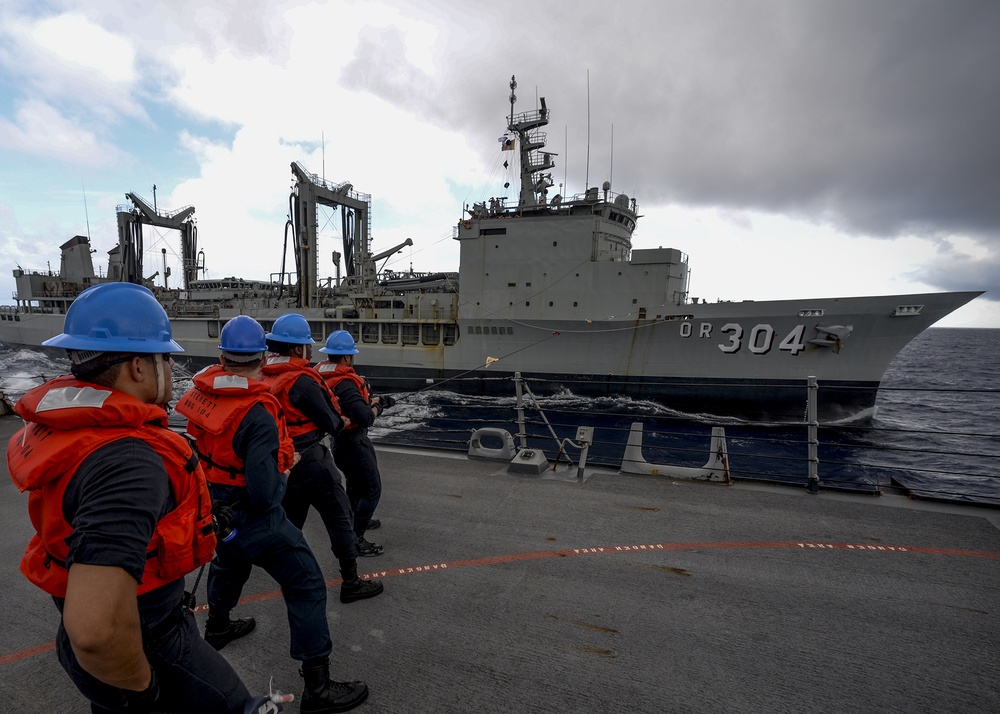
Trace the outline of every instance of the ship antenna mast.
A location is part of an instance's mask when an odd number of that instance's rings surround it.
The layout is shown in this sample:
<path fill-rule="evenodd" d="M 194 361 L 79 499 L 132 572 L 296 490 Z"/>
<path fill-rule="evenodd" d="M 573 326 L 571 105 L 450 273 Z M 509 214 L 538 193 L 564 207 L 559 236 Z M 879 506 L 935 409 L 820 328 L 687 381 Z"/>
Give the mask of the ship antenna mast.
<path fill-rule="evenodd" d="M 510 84 L 511 90 L 511 111 L 508 123 L 508 138 L 512 144 L 514 140 L 510 134 L 517 137 L 520 162 L 520 172 L 519 209 L 534 208 L 545 204 L 545 193 L 548 187 L 553 185 L 550 174 L 535 175 L 550 168 L 554 165 L 552 161 L 553 152 L 540 151 L 545 145 L 545 134 L 533 130 L 547 125 L 549 115 L 544 96 L 538 99 L 541 108 L 514 115 L 516 79 L 512 75 Z"/>
<path fill-rule="evenodd" d="M 568 192 L 568 125 L 564 125 L 564 181 L 560 188 L 562 193 L 563 186 L 566 186 L 565 191 Z"/>
<path fill-rule="evenodd" d="M 85 186 L 81 178 L 81 185 L 83 192 L 87 230 L 87 236 L 89 240 L 91 237 L 89 221 L 89 211 L 87 203 Z"/>
<path fill-rule="evenodd" d="M 513 74 L 509 85 L 511 90 L 510 98 L 510 102 L 511 108 L 509 119 L 509 126 L 513 126 L 514 108 L 516 100 L 515 90 L 517 85 L 514 75 Z"/>
<path fill-rule="evenodd" d="M 589 189 L 589 170 L 590 148 L 590 92 L 589 69 L 587 71 L 587 149 L 586 160 L 585 183 L 585 189 Z"/>

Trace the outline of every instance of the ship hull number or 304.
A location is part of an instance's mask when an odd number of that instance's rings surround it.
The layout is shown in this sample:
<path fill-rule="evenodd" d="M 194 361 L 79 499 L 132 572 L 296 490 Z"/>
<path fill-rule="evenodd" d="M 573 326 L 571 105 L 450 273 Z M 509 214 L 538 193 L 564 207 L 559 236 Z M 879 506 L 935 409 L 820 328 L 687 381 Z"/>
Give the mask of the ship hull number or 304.
<path fill-rule="evenodd" d="M 718 344 L 718 349 L 727 354 L 735 354 L 745 349 L 754 354 L 761 355 L 768 354 L 774 348 L 795 356 L 806 349 L 805 335 L 806 325 L 797 325 L 779 340 L 778 335 L 770 324 L 758 324 L 747 330 L 738 323 L 726 323 L 717 331 L 725 341 Z M 698 325 L 697 334 L 691 321 L 680 324 L 680 337 L 685 338 L 696 337 L 700 339 L 711 339 L 714 328 L 712 323 L 703 322 Z"/>

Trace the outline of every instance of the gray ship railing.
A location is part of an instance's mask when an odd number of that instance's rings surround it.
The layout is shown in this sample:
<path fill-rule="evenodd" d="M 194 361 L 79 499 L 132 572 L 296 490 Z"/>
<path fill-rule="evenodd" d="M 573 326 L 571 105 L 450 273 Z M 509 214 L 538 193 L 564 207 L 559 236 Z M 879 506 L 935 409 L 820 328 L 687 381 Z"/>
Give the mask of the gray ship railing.
<path fill-rule="evenodd" d="M 570 444 L 585 445 L 578 438 L 581 426 L 593 429 L 586 442 L 586 466 L 621 470 L 633 423 L 642 423 L 643 455 L 649 463 L 701 468 L 710 450 L 713 428 L 724 427 L 730 480 L 775 484 L 792 488 L 867 494 L 898 493 L 918 498 L 1000 507 L 1000 389 L 881 387 L 873 417 L 852 423 L 824 424 L 806 418 L 806 384 L 796 387 L 803 399 L 803 419 L 795 422 L 753 421 L 733 415 L 696 415 L 679 413 L 654 402 L 615 398 L 585 398 L 572 395 L 572 384 L 553 395 L 535 396 L 545 387 L 533 379 L 519 401 L 510 377 L 486 378 L 507 391 L 508 397 L 468 396 L 438 389 L 409 392 L 384 390 L 397 398 L 397 404 L 380 417 L 371 433 L 375 443 L 468 452 L 471 434 L 486 427 L 516 435 L 515 447 L 541 450 L 550 461 L 579 466 L 581 451 Z M 54 361 L 44 374 L 22 370 L 8 363 L 0 379 L 0 388 L 12 401 L 34 386 L 69 368 Z M 190 388 L 190 375 L 176 369 L 175 398 Z M 485 379 L 478 375 L 472 380 L 480 387 Z"/>
<path fill-rule="evenodd" d="M 154 208 L 159 216 L 169 219 L 191 209 L 190 205 L 185 206 L 171 211 L 158 209 L 155 205 L 155 201 L 150 201 L 144 196 L 136 192 L 131 192 L 137 197 L 149 206 Z M 136 208 L 130 203 L 128 204 L 116 204 L 116 213 L 132 213 Z"/>
<path fill-rule="evenodd" d="M 22 302 L 19 306 L 0 306 L 0 308 L 4 308 L 4 313 L 19 319 L 19 316 L 25 314 L 63 314 L 64 310 L 48 306 L 31 305 Z"/>
<path fill-rule="evenodd" d="M 590 467 L 621 468 L 632 423 L 643 423 L 645 459 L 654 463 L 700 468 L 708 455 L 713 427 L 724 426 L 728 450 L 728 471 L 733 481 L 753 481 L 806 489 L 810 492 L 840 491 L 877 496 L 884 492 L 904 494 L 913 497 L 1000 507 L 1000 431 L 995 420 L 977 421 L 977 413 L 970 412 L 962 395 L 993 405 L 991 409 L 1000 414 L 1000 390 L 986 388 L 977 390 L 881 388 L 879 402 L 904 400 L 908 394 L 920 393 L 937 402 L 952 404 L 947 413 L 934 414 L 935 426 L 900 423 L 899 407 L 878 403 L 874 417 L 854 423 L 822 424 L 807 412 L 808 385 L 788 388 L 803 392 L 803 418 L 800 422 L 753 421 L 737 417 L 679 414 L 654 403 L 609 398 L 583 399 L 564 392 L 551 396 L 491 400 L 441 392 L 422 393 L 418 428 L 402 428 L 403 417 L 386 416 L 391 428 L 380 427 L 372 433 L 376 442 L 467 451 L 471 433 L 490 427 L 509 430 L 519 448 L 543 449 L 551 463 L 577 461 L 580 453 L 567 448 L 583 425 L 593 427 L 593 436 L 587 445 L 586 462 Z M 398 393 L 402 409 L 411 395 Z M 879 416 L 881 408 L 891 412 L 887 418 Z"/>

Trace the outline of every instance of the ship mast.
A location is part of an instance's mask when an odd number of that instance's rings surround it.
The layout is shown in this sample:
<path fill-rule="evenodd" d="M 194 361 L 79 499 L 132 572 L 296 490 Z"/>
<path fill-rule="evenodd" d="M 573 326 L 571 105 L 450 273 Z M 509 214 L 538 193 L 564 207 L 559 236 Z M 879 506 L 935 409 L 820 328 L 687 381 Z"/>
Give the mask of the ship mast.
<path fill-rule="evenodd" d="M 551 173 L 547 174 L 539 174 L 555 166 L 552 160 L 554 153 L 542 151 L 546 143 L 546 133 L 537 130 L 547 125 L 549 116 L 544 97 L 539 98 L 541 109 L 515 114 L 514 109 L 516 99 L 515 90 L 517 86 L 516 80 L 513 75 L 510 82 L 510 101 L 511 107 L 507 129 L 517 135 L 520 158 L 520 181 L 519 210 L 546 205 L 548 188 L 554 185 Z"/>

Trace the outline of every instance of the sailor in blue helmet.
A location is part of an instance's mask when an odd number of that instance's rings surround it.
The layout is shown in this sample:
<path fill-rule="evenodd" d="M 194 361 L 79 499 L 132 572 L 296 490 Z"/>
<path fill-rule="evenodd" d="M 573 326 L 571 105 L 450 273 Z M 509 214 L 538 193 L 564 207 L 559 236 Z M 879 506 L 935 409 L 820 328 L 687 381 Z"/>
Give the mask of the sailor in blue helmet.
<path fill-rule="evenodd" d="M 352 336 L 346 330 L 336 330 L 329 336 L 325 345 L 319 351 L 328 355 L 328 359 L 318 364 L 317 369 L 333 392 L 350 423 L 336 438 L 334 454 L 336 465 L 344 474 L 347 485 L 347 493 L 352 506 L 355 532 L 358 539 L 360 553 L 376 549 L 381 550 L 383 546 L 368 542 L 365 536 L 365 531 L 381 526 L 373 516 L 382 492 L 381 479 L 374 447 L 367 433 L 376 418 L 395 403 L 390 396 L 373 396 L 367 381 L 354 370 L 354 360 L 359 351 Z"/>
<path fill-rule="evenodd" d="M 341 603 L 349 603 L 379 595 L 384 590 L 381 581 L 360 579 L 357 572 L 358 545 L 353 528 L 352 510 L 340 474 L 324 441 L 327 435 L 335 438 L 350 421 L 341 417 L 334 397 L 321 376 L 311 365 L 313 339 L 308 322 L 300 314 L 290 313 L 279 317 L 266 337 L 269 354 L 263 370 L 265 380 L 281 404 L 297 451 L 301 454 L 301 460 L 292 470 L 283 503 L 290 522 L 301 528 L 305 523 L 310 507 L 316 508 L 324 523 L 343 578 L 340 593 Z"/>
<path fill-rule="evenodd" d="M 287 474 L 298 459 L 279 403 L 260 379 L 266 349 L 265 332 L 250 316 L 239 316 L 226 322 L 220 334 L 220 363 L 201 371 L 193 379 L 193 388 L 178 401 L 177 411 L 188 418 L 188 431 L 205 466 L 214 508 L 228 523 L 209 571 L 207 587 L 209 614 L 204 638 L 218 650 L 255 628 L 254 618 L 231 619 L 230 613 L 236 606 L 254 565 L 262 568 L 279 583 L 288 613 L 291 658 L 301 661 L 306 684 L 300 710 L 307 713 L 345 711 L 364 702 L 369 690 L 363 682 L 337 682 L 329 680 L 329 656 L 333 648 L 328 625 L 326 583 L 319 566 L 299 527 L 289 522 L 281 505 L 288 481 Z"/>
<path fill-rule="evenodd" d="M 168 428 L 165 406 L 172 397 L 171 354 L 184 351 L 173 339 L 167 315 L 148 289 L 130 283 L 105 283 L 81 292 L 66 314 L 64 332 L 42 344 L 67 349 L 72 374 L 53 379 L 25 394 L 15 408 L 26 424 L 11 440 L 7 449 L 8 470 L 19 489 L 29 491 L 29 512 L 36 531 L 22 559 L 21 572 L 52 596 L 61 616 L 55 645 L 60 662 L 94 712 L 242 712 L 251 702 L 249 692 L 227 661 L 199 635 L 193 614 L 184 606 L 184 576 L 210 560 L 216 542 L 204 474 L 186 440 Z"/>

